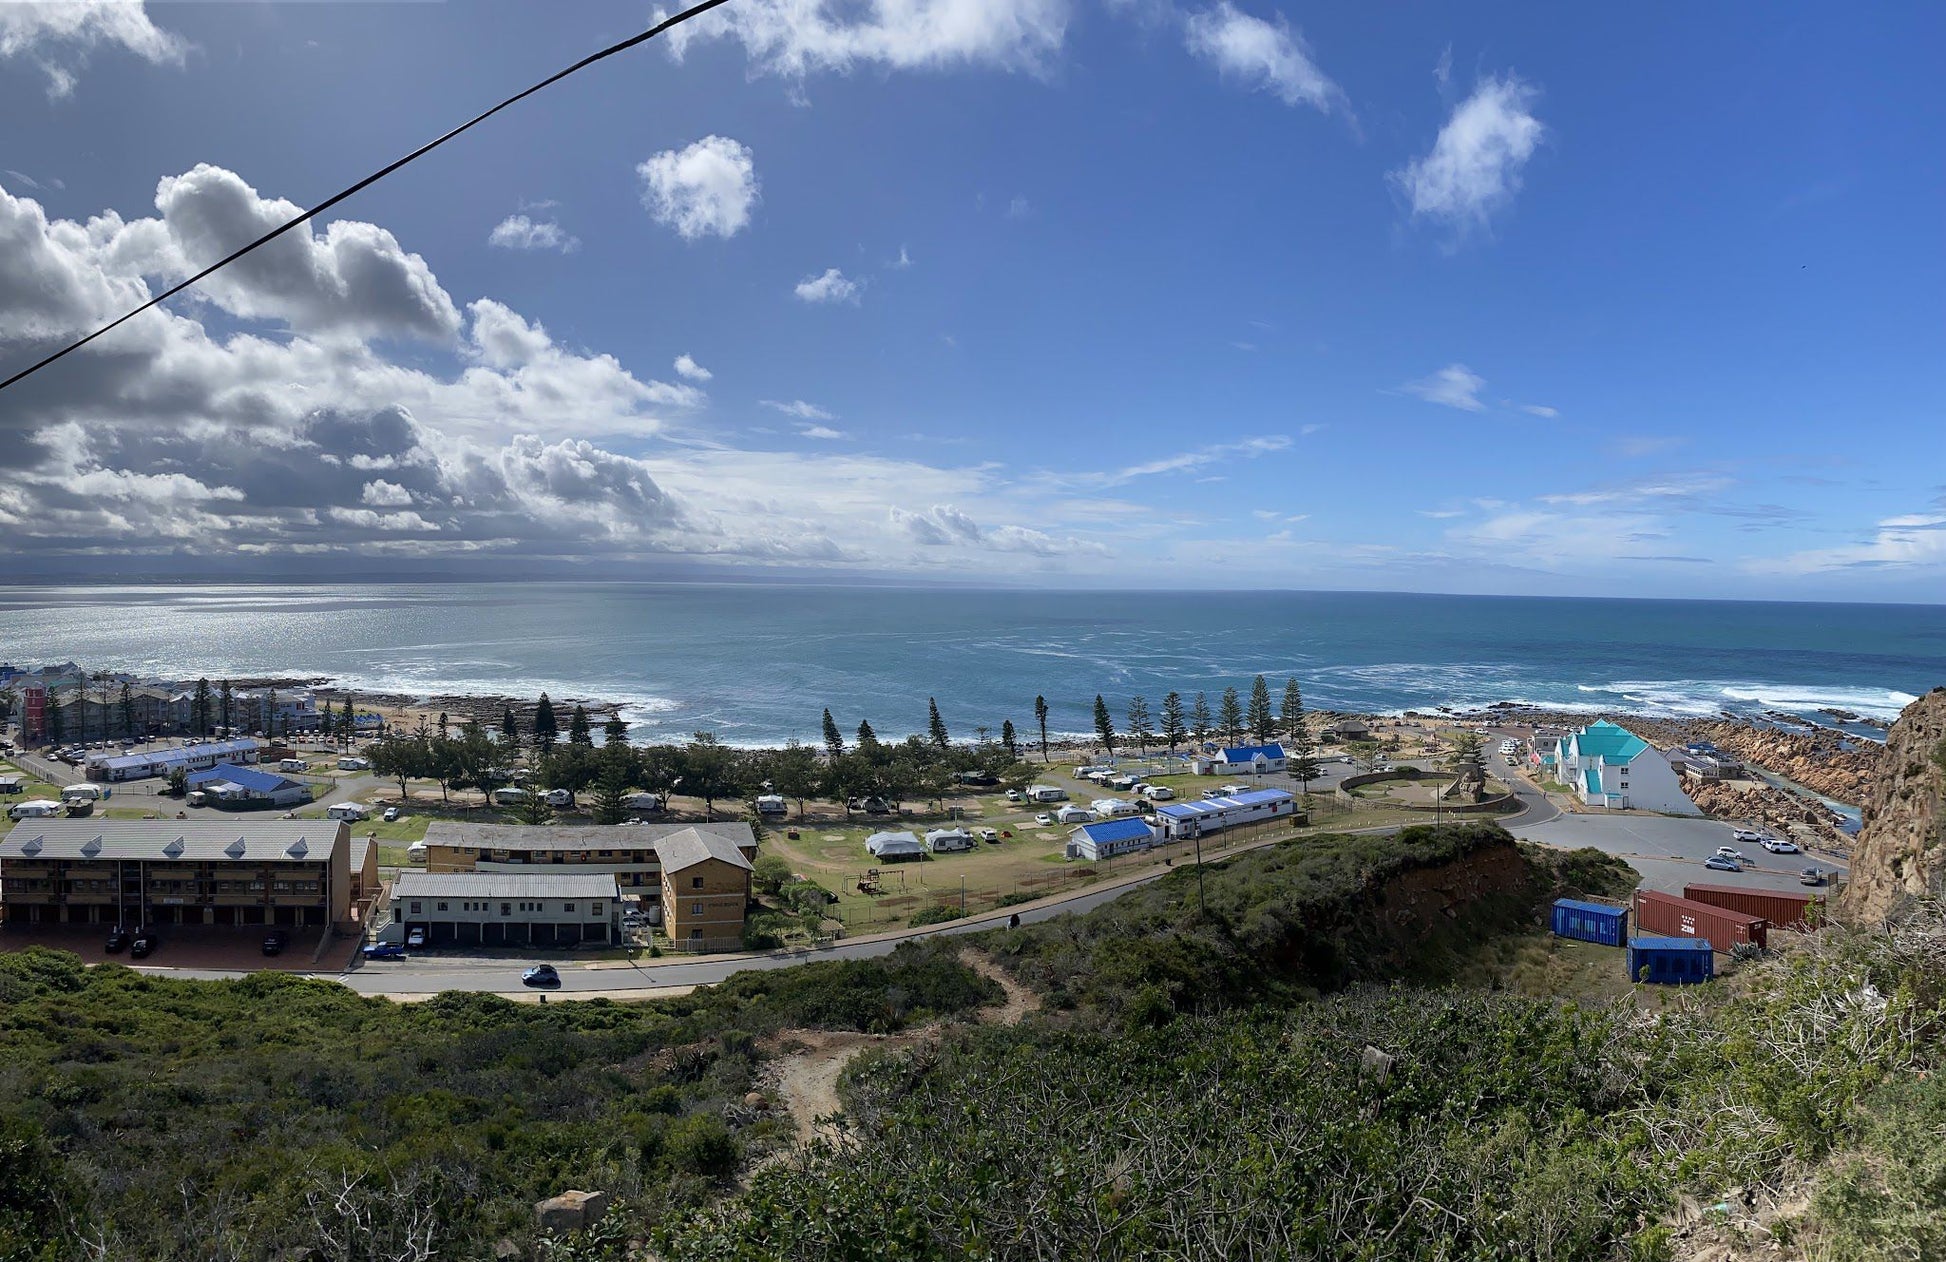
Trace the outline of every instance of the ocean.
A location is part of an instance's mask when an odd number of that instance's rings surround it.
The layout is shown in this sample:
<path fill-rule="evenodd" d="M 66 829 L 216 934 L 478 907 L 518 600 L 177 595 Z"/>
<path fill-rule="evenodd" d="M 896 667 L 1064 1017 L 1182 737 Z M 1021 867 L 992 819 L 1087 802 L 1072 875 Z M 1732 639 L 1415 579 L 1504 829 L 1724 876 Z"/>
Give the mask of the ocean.
<path fill-rule="evenodd" d="M 175 678 L 317 676 L 354 690 L 412 695 L 480 694 L 598 698 L 622 703 L 636 740 L 679 739 L 702 729 L 740 746 L 819 738 L 821 710 L 828 705 L 847 736 L 866 718 L 884 739 L 924 730 L 930 696 L 957 738 L 1012 720 L 1024 738 L 1034 727 L 1034 696 L 1047 697 L 1053 732 L 1090 732 L 1093 696 L 1102 693 L 1120 720 L 1128 696 L 1208 692 L 1212 710 L 1226 685 L 1246 691 L 1253 675 L 1299 679 L 1308 708 L 1380 712 L 1521 702 L 1567 711 L 1705 716 L 1780 711 L 1827 723 L 1826 706 L 1888 721 L 1919 693 L 1946 683 L 1946 607 L 1292 592 L 1069 593 L 710 584 L 483 584 L 0 588 L 0 661 L 22 666 L 61 662 Z"/>

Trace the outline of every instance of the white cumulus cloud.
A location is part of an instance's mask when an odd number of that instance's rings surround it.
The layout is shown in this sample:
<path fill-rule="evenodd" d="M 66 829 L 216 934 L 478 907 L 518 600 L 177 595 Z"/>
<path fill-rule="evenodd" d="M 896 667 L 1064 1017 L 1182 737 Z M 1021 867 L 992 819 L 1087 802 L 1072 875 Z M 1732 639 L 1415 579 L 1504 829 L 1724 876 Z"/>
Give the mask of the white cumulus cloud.
<path fill-rule="evenodd" d="M 747 226 L 760 191 L 751 149 L 736 140 L 712 134 L 680 150 L 661 151 L 636 168 L 643 185 L 642 202 L 656 220 L 671 227 L 689 241 L 709 235 L 730 238 Z"/>
<path fill-rule="evenodd" d="M 1392 179 L 1405 192 L 1414 215 L 1444 221 L 1462 230 L 1485 226 L 1495 212 L 1507 205 L 1521 186 L 1521 172 L 1545 135 L 1545 127 L 1531 112 L 1539 93 L 1512 75 L 1484 80 L 1454 111 L 1437 136 L 1431 151 L 1393 174 Z"/>
<path fill-rule="evenodd" d="M 71 94 L 91 52 L 104 46 L 118 48 L 154 64 L 182 65 L 188 43 L 153 24 L 140 0 L 66 0 L 62 3 L 0 3 L 0 61 L 21 60 L 33 65 L 48 77 L 50 96 L 58 100 Z"/>
<path fill-rule="evenodd" d="M 514 214 L 501 221 L 490 233 L 489 244 L 496 247 L 521 250 L 550 250 L 569 254 L 579 248 L 580 241 L 551 220 L 535 220 L 524 214 Z"/>
<path fill-rule="evenodd" d="M 903 70 L 978 65 L 1033 72 L 1044 72 L 1063 43 L 1070 14 L 1069 0 L 877 0 L 865 5 L 836 0 L 740 0 L 693 19 L 668 33 L 665 41 L 670 54 L 679 60 L 693 42 L 734 38 L 761 72 L 800 80 L 813 71 L 846 72 L 861 65 Z"/>
<path fill-rule="evenodd" d="M 713 373 L 701 365 L 688 354 L 684 352 L 675 359 L 673 366 L 678 375 L 693 381 L 706 382 L 712 379 Z"/>
<path fill-rule="evenodd" d="M 1216 66 L 1225 77 L 1233 78 L 1250 87 L 1270 92 L 1289 106 L 1306 105 L 1326 111 L 1343 97 L 1339 87 L 1316 66 L 1301 35 L 1292 30 L 1281 14 L 1269 21 L 1241 11 L 1229 0 L 1221 0 L 1215 7 L 1190 14 L 1185 20 L 1185 39 L 1189 51 Z"/>
<path fill-rule="evenodd" d="M 835 304 L 840 303 L 856 304 L 859 300 L 863 283 L 846 278 L 839 269 L 834 267 L 818 275 L 806 277 L 795 286 L 794 293 L 799 300 L 809 303 Z"/>

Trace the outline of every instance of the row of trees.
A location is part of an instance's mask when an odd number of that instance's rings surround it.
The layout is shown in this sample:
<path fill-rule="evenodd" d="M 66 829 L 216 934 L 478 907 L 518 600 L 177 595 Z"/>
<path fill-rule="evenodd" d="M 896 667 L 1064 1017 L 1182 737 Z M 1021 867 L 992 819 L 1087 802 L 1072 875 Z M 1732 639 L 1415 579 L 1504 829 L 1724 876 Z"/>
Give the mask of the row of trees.
<path fill-rule="evenodd" d="M 1315 748 L 1297 679 L 1286 679 L 1280 706 L 1274 709 L 1266 677 L 1258 674 L 1253 683 L 1247 708 L 1235 687 L 1225 688 L 1217 714 L 1212 717 L 1205 692 L 1197 692 L 1186 711 L 1180 692 L 1170 691 L 1162 700 L 1158 719 L 1152 716 L 1147 698 L 1137 693 L 1127 701 L 1126 727 L 1119 731 L 1103 696 L 1097 693 L 1094 704 L 1094 724 L 1097 738 L 1112 755 L 1118 743 L 1133 743 L 1144 756 L 1149 744 L 1163 744 L 1172 755 L 1187 740 L 1199 745 L 1216 737 L 1229 745 L 1238 745 L 1246 734 L 1259 744 L 1282 740 L 1293 775 L 1308 787 L 1308 780 L 1318 777 Z"/>
<path fill-rule="evenodd" d="M 897 744 L 880 741 L 868 722 L 861 722 L 853 745 L 840 739 L 822 752 L 794 741 L 780 749 L 744 751 L 723 745 L 712 732 L 697 731 L 686 744 L 629 745 L 626 723 L 614 717 L 603 726 L 605 743 L 596 747 L 579 706 L 565 740 L 546 741 L 538 731 L 527 744 L 530 783 L 542 791 L 563 790 L 572 795 L 592 794 L 588 805 L 597 823 L 619 823 L 632 812 L 627 799 L 638 790 L 662 796 L 675 793 L 702 799 L 708 814 L 717 802 L 772 792 L 796 802 L 801 817 L 809 799 L 829 799 L 847 804 L 876 796 L 896 810 L 905 801 L 940 801 L 969 777 L 1007 787 L 1023 787 L 1035 774 L 1009 739 L 960 747 L 916 734 Z M 448 802 L 453 789 L 491 790 L 511 783 L 523 749 L 520 734 L 510 711 L 499 734 L 490 733 L 475 719 L 452 733 L 444 721 L 391 735 L 369 746 L 373 772 L 398 781 L 402 798 L 413 780 L 434 781 Z M 545 823 L 550 813 L 538 792 L 517 808 L 525 822 Z"/>

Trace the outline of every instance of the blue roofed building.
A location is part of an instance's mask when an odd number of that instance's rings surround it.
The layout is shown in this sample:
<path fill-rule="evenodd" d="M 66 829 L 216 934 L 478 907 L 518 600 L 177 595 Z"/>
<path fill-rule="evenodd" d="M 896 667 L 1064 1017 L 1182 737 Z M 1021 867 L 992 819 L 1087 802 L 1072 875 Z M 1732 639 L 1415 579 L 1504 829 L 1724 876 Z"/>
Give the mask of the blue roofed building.
<path fill-rule="evenodd" d="M 206 770 L 189 774 L 188 787 L 192 793 L 202 792 L 206 804 L 234 809 L 267 809 L 308 804 L 312 799 L 311 787 L 307 784 L 255 768 L 224 763 Z"/>
<path fill-rule="evenodd" d="M 1584 805 L 1600 809 L 1635 809 L 1687 815 L 1702 813 L 1686 795 L 1671 764 L 1640 737 L 1613 723 L 1601 720 L 1566 735 L 1559 741 L 1556 774 L 1561 782 L 1569 785 Z"/>
<path fill-rule="evenodd" d="M 1066 848 L 1067 858 L 1096 861 L 1151 848 L 1155 841 L 1155 832 L 1149 823 L 1138 817 L 1124 817 L 1086 824 L 1073 830 Z"/>
<path fill-rule="evenodd" d="M 1193 772 L 1204 775 L 1261 775 L 1285 772 L 1287 761 L 1286 752 L 1280 743 L 1273 742 L 1268 744 L 1225 747 L 1208 744 L 1191 759 Z"/>

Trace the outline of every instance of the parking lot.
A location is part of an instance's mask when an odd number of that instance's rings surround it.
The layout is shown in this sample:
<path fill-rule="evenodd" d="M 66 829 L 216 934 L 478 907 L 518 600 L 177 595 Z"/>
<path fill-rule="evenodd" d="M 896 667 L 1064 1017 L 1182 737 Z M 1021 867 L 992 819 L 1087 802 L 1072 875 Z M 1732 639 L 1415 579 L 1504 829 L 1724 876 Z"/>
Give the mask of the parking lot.
<path fill-rule="evenodd" d="M 1707 882 L 1803 892 L 1797 876 L 1806 866 L 1816 866 L 1840 878 L 1847 870 L 1846 863 L 1825 853 L 1771 854 L 1755 844 L 1734 842 L 1731 825 L 1722 821 L 1641 815 L 1592 814 L 1565 814 L 1544 823 L 1511 826 L 1510 831 L 1526 839 L 1562 848 L 1593 847 L 1626 859 L 1643 874 L 1644 887 L 1678 894 L 1687 883 Z M 1733 846 L 1750 861 L 1741 874 L 1704 868 L 1703 861 L 1721 846 Z"/>
<path fill-rule="evenodd" d="M 89 964 L 119 963 L 157 969 L 243 971 L 334 972 L 349 966 L 359 942 L 350 934 L 333 940 L 321 957 L 313 961 L 322 929 L 290 929 L 290 942 L 279 955 L 266 957 L 261 950 L 267 926 L 170 926 L 159 933 L 157 949 L 145 959 L 134 961 L 126 950 L 111 955 L 104 948 L 110 925 L 78 925 L 13 926 L 0 933 L 0 951 L 19 951 L 35 946 L 72 952 Z"/>

